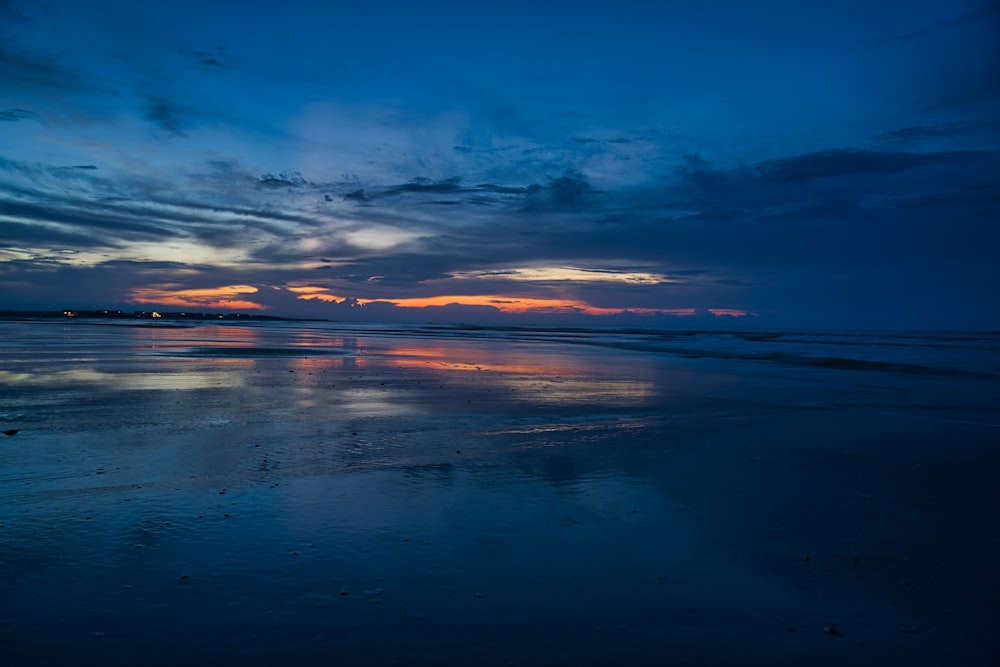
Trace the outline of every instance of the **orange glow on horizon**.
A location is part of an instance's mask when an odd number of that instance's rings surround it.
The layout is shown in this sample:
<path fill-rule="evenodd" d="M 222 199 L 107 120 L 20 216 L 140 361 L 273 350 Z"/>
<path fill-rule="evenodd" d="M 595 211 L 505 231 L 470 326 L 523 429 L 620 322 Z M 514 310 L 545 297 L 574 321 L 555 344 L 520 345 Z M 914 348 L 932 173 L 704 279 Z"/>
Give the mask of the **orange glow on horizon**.
<path fill-rule="evenodd" d="M 711 308 L 701 311 L 695 308 L 597 307 L 578 299 L 510 296 L 492 294 L 482 295 L 449 295 L 406 298 L 354 299 L 331 293 L 328 288 L 314 285 L 271 287 L 277 290 L 284 289 L 296 295 L 297 300 L 314 300 L 338 305 L 348 303 L 352 307 L 362 307 L 377 303 L 386 304 L 401 308 L 438 308 L 450 306 L 489 307 L 503 313 L 543 313 L 562 314 L 573 313 L 596 316 L 628 314 L 641 315 L 665 315 L 687 317 L 706 312 L 716 317 L 745 317 L 752 314 L 745 310 L 722 308 Z M 128 303 L 151 304 L 188 309 L 231 310 L 245 310 L 261 311 L 269 308 L 245 297 L 259 291 L 257 287 L 249 285 L 230 285 L 213 288 L 185 289 L 174 282 L 132 289 Z"/>
<path fill-rule="evenodd" d="M 514 297 L 498 295 L 445 295 L 439 296 L 396 299 L 391 298 L 377 299 L 358 299 L 354 302 L 360 306 L 381 302 L 404 308 L 444 307 L 454 305 L 491 307 L 505 313 L 579 313 L 591 315 L 614 315 L 626 312 L 643 315 L 665 314 L 680 316 L 692 316 L 697 312 L 695 308 L 672 309 L 640 308 L 604 308 L 592 306 L 582 300 L 526 297 Z M 348 299 L 327 292 L 324 288 L 311 286 L 289 287 L 289 291 L 296 292 L 299 300 L 319 300 L 330 303 L 342 303 Z"/>
<path fill-rule="evenodd" d="M 547 312 L 556 313 L 580 313 L 590 315 L 615 315 L 625 313 L 644 315 L 664 314 L 682 316 L 694 315 L 697 311 L 693 308 L 673 309 L 620 307 L 616 308 L 605 308 L 593 306 L 581 300 L 571 299 L 533 298 L 510 297 L 494 295 L 479 295 L 477 296 L 446 296 L 391 300 L 386 300 L 398 306 L 407 307 L 445 306 L 455 304 L 481 306 L 490 306 L 507 313 Z"/>
<path fill-rule="evenodd" d="M 621 312 L 620 310 L 596 309 L 581 301 L 564 299 L 511 297 L 495 295 L 467 295 L 465 296 L 444 296 L 392 299 L 385 300 L 397 306 L 418 308 L 429 307 L 441 307 L 455 304 L 469 306 L 487 306 L 496 308 L 502 312 L 517 313 L 546 311 L 555 312 L 580 311 L 592 314 Z"/>
<path fill-rule="evenodd" d="M 240 297 L 258 292 L 256 287 L 245 285 L 233 285 L 214 288 L 194 289 L 177 289 L 174 285 L 167 284 L 157 286 L 132 289 L 128 303 L 143 304 L 152 304 L 184 308 L 242 310 L 265 310 L 267 307 Z"/>
<path fill-rule="evenodd" d="M 316 286 L 292 286 L 287 288 L 288 291 L 299 294 L 306 294 L 323 293 L 327 292 L 327 288 Z"/>

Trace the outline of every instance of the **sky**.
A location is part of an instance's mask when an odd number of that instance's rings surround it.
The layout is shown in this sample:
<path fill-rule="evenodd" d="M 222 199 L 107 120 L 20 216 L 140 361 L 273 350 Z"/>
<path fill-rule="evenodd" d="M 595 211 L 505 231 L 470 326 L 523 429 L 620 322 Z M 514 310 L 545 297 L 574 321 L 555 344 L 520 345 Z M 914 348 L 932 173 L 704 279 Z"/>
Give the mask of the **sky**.
<path fill-rule="evenodd" d="M 0 0 L 0 309 L 101 309 L 237 312 L 339 320 L 683 326 L 759 326 L 1000 329 L 1000 3 L 974 0 L 617 2 L 305 2 Z"/>

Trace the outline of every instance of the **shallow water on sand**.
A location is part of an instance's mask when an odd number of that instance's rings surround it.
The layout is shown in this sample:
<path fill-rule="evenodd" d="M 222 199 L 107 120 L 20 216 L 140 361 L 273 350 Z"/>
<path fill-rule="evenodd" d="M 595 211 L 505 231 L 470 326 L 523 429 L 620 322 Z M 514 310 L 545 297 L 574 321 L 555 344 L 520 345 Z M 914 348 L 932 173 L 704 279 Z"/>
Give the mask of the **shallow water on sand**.
<path fill-rule="evenodd" d="M 368 327 L 297 323 L 163 327 L 51 322 L 4 322 L 0 324 L 0 428 L 19 431 L 0 440 L 0 656 L 4 664 L 172 664 L 184 659 L 229 664 L 606 664 L 983 664 L 995 654 L 1000 545 L 995 382 L 944 359 L 922 365 L 950 372 L 913 372 L 913 365 L 776 364 L 748 353 L 699 354 L 637 349 L 635 334 Z"/>

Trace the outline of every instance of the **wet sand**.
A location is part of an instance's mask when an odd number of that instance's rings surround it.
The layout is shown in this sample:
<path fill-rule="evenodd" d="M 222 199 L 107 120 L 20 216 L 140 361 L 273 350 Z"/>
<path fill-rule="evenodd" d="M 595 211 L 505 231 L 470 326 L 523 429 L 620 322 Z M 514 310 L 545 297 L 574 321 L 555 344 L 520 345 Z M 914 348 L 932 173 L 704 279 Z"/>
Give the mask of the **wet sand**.
<path fill-rule="evenodd" d="M 466 340 L 294 327 L 204 326 L 184 329 L 0 322 L 0 427 L 19 431 L 0 440 L 0 659 L 5 665 L 94 664 L 508 665 L 992 665 L 1000 650 L 995 630 L 1000 620 L 1000 492 L 991 382 L 823 369 L 779 369 L 749 362 L 679 358 L 552 341 Z"/>

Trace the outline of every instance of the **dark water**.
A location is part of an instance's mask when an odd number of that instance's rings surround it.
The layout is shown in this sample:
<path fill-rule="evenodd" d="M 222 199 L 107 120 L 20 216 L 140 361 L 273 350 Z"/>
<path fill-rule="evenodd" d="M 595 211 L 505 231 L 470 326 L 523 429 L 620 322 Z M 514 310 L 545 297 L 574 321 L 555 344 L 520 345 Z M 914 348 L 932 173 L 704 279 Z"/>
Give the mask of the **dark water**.
<path fill-rule="evenodd" d="M 171 326 L 48 322 L 0 322 L 0 427 L 19 431 L 0 438 L 0 661 L 4 664 L 286 664 L 617 664 L 744 665 L 993 664 L 1000 578 L 994 571 L 1000 551 L 996 454 L 998 337 L 994 334 L 717 333 L 350 326 L 312 323 Z"/>

